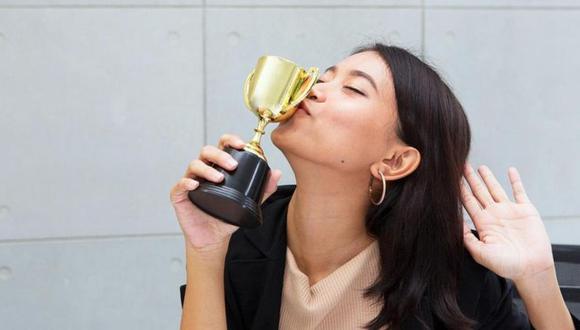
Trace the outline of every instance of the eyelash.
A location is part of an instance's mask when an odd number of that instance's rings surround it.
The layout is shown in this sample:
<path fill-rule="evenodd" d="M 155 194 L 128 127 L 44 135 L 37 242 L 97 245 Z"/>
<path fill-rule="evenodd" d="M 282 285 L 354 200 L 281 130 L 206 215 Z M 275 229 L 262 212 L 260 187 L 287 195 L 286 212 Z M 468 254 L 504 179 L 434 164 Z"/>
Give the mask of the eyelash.
<path fill-rule="evenodd" d="M 350 86 L 343 86 L 346 88 L 352 90 L 352 91 L 361 95 L 366 96 L 364 93 Z M 325 82 L 319 79 L 317 79 L 316 83 L 325 83 Z"/>

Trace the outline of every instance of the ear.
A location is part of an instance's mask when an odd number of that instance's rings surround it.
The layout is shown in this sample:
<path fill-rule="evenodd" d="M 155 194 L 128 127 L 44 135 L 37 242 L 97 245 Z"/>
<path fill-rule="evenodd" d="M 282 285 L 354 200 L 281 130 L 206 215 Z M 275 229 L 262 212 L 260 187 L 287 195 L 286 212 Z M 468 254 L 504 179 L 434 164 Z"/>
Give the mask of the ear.
<path fill-rule="evenodd" d="M 371 169 L 371 174 L 379 180 L 382 180 L 378 171 L 381 171 L 387 181 L 394 181 L 407 176 L 414 172 L 419 165 L 421 160 L 421 156 L 418 150 L 409 146 L 402 146 L 392 151 L 382 159 L 372 164 Z"/>

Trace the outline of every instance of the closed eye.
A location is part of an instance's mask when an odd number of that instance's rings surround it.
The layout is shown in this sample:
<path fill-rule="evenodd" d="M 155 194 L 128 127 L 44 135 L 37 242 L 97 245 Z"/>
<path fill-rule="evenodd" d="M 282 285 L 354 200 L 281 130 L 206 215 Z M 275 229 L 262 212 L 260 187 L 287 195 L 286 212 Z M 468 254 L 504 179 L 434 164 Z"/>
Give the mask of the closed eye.
<path fill-rule="evenodd" d="M 350 86 L 345 86 L 346 89 L 349 89 L 361 95 L 366 96 L 364 93 L 359 90 L 354 88 Z"/>
<path fill-rule="evenodd" d="M 364 96 L 366 96 L 366 94 L 365 94 L 359 90 L 350 86 L 344 86 L 344 88 L 354 91 L 354 92 Z M 326 82 L 319 79 L 317 79 L 316 83 L 324 83 Z"/>

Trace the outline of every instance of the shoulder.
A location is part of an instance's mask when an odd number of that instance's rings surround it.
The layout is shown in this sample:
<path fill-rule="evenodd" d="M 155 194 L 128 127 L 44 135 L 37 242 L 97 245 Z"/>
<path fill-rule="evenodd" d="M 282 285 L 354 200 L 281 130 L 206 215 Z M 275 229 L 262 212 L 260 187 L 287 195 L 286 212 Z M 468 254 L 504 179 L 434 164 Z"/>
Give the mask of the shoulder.
<path fill-rule="evenodd" d="M 292 184 L 290 185 L 282 185 L 278 186 L 276 191 L 265 200 L 261 206 L 263 210 L 264 209 L 273 203 L 283 201 L 290 198 L 292 195 L 296 187 L 296 186 Z"/>
<path fill-rule="evenodd" d="M 463 265 L 461 271 L 459 281 L 458 303 L 463 313 L 468 317 L 477 322 L 477 329 L 496 329 L 500 328 L 519 329 L 530 329 L 531 327 L 526 314 L 515 304 L 513 300 L 515 288 L 511 282 L 477 263 L 471 256 L 468 251 L 464 249 Z"/>

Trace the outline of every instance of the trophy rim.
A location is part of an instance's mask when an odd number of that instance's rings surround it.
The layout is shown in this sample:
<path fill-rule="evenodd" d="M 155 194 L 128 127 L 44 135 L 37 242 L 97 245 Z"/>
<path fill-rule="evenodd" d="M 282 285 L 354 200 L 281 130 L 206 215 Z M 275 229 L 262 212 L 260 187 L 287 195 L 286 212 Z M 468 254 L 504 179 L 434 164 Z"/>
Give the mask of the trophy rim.
<path fill-rule="evenodd" d="M 295 62 L 285 57 L 277 55 L 266 54 L 259 57 L 257 63 L 263 61 L 269 57 L 276 61 L 291 65 L 298 69 L 300 75 L 305 75 L 303 76 L 313 78 L 310 83 L 311 87 L 305 90 L 310 90 L 319 74 L 319 67 L 302 67 Z M 270 122 L 280 122 L 289 118 L 295 111 L 298 105 L 307 95 L 307 92 L 303 96 L 296 99 L 289 99 L 286 105 L 280 105 L 282 109 L 275 111 L 268 109 L 270 112 L 270 116 L 267 116 Z M 255 73 L 256 67 L 254 67 L 248 75 L 244 83 L 244 102 L 247 109 L 259 118 L 265 118 L 258 109 L 254 109 L 250 103 L 248 91 L 250 81 L 251 81 Z"/>
<path fill-rule="evenodd" d="M 284 61 L 288 63 L 296 65 L 298 67 L 300 67 L 297 63 L 289 59 L 282 56 L 276 55 L 263 55 L 258 58 L 258 63 L 262 58 L 273 57 L 271 58 L 276 58 L 280 60 Z"/>

